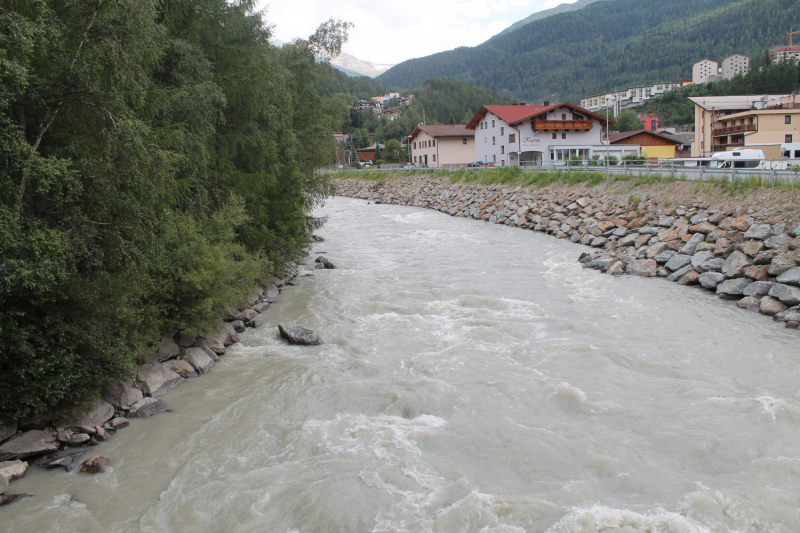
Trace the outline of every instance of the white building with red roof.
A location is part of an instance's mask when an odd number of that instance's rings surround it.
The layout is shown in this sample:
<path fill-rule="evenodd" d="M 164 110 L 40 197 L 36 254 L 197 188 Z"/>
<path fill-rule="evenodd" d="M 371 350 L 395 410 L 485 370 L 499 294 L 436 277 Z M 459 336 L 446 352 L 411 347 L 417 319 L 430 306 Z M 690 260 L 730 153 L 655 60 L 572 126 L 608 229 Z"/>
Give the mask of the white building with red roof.
<path fill-rule="evenodd" d="M 595 152 L 605 156 L 606 146 L 603 142 L 603 131 L 607 124 L 606 118 L 570 103 L 561 103 L 553 105 L 488 105 L 481 108 L 465 128 L 475 131 L 475 160 L 502 166 L 530 166 L 562 162 L 573 156 L 590 159 Z"/>

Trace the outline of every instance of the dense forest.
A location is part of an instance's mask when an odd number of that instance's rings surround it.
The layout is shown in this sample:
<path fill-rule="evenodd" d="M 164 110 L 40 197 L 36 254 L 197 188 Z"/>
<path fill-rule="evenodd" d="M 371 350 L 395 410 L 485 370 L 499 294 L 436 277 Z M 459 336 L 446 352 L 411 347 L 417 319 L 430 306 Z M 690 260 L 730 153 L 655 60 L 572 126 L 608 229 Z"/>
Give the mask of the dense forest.
<path fill-rule="evenodd" d="M 745 76 L 739 75 L 732 79 L 701 85 L 690 85 L 679 90 L 671 91 L 662 96 L 633 109 L 637 111 L 658 116 L 661 126 L 676 126 L 694 124 L 694 104 L 687 98 L 702 96 L 781 94 L 787 94 L 800 90 L 800 65 L 792 62 L 774 63 L 770 60 L 769 52 L 766 50 L 761 54 L 751 58 L 751 71 Z"/>
<path fill-rule="evenodd" d="M 347 109 L 317 90 L 328 67 L 323 62 L 340 51 L 349 25 L 330 21 L 309 38 L 280 48 L 270 45 L 270 26 L 256 10 L 256 0 L 2 0 L 0 7 L 0 368 L 0 421 L 29 416 L 92 397 L 106 381 L 125 376 L 162 333 L 199 333 L 214 324 L 218 310 L 235 305 L 252 290 L 258 277 L 271 275 L 283 262 L 300 254 L 320 221 L 311 212 L 327 195 L 329 185 L 314 170 L 330 161 L 335 143 L 329 132 Z"/>
<path fill-rule="evenodd" d="M 381 75 L 377 80 L 389 85 L 406 89 L 420 85 L 425 79 L 449 77 L 533 103 L 548 100 L 580 102 L 580 98 L 636 84 L 678 80 L 690 76 L 693 63 L 707 57 L 720 61 L 733 53 L 756 55 L 765 47 L 784 44 L 789 27 L 800 27 L 800 11 L 795 0 L 668 0 L 645 2 L 638 0 L 609 0 L 594 3 L 580 10 L 556 15 L 527 24 L 508 34 L 498 36 L 474 48 L 462 48 L 404 62 Z"/>

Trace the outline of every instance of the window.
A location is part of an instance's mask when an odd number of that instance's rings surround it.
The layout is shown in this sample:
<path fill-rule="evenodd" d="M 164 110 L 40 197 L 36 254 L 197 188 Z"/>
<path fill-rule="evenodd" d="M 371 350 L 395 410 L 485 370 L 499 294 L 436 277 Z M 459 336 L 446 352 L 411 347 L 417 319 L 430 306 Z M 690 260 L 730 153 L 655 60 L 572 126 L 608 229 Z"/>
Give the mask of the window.
<path fill-rule="evenodd" d="M 562 139 L 567 139 L 567 135 L 566 133 L 562 133 Z"/>
<path fill-rule="evenodd" d="M 434 147 L 436 146 L 436 142 L 434 139 L 432 142 L 432 146 Z"/>
<path fill-rule="evenodd" d="M 786 115 L 785 118 L 785 124 L 791 124 L 791 115 Z"/>
<path fill-rule="evenodd" d="M 501 127 L 500 130 L 500 135 L 503 136 L 504 134 L 504 127 Z"/>
<path fill-rule="evenodd" d="M 551 161 L 555 159 L 555 156 L 553 151 L 550 152 L 551 160 Z"/>
<path fill-rule="evenodd" d="M 468 140 L 465 138 L 462 139 L 462 144 L 465 145 L 468 143 Z"/>
<path fill-rule="evenodd" d="M 750 117 L 748 120 L 748 124 L 752 125 L 753 123 L 754 125 L 754 121 L 753 117 Z"/>
<path fill-rule="evenodd" d="M 486 143 L 488 142 L 488 138 L 485 137 L 484 140 L 485 144 Z"/>
<path fill-rule="evenodd" d="M 497 144 L 496 143 L 496 138 L 494 137 L 492 137 L 493 141 L 493 145 Z"/>
<path fill-rule="evenodd" d="M 796 159 L 800 159 L 800 150 L 795 150 L 794 154 L 794 158 Z"/>
<path fill-rule="evenodd" d="M 413 149 L 417 149 L 416 148 L 417 143 L 415 141 L 413 144 Z"/>
<path fill-rule="evenodd" d="M 552 139 L 554 139 L 554 140 L 558 138 L 557 135 L 558 134 L 554 132 L 553 134 L 552 132 Z"/>
<path fill-rule="evenodd" d="M 786 135 L 785 138 L 785 143 L 792 143 L 793 141 L 793 136 L 791 135 Z"/>
<path fill-rule="evenodd" d="M 492 120 L 492 128 L 496 127 L 495 120 Z"/>
<path fill-rule="evenodd" d="M 567 120 L 567 116 L 566 114 L 562 114 L 562 120 L 565 121 Z"/>
<path fill-rule="evenodd" d="M 416 165 L 417 161 L 417 156 L 414 156 L 414 162 Z"/>
<path fill-rule="evenodd" d="M 493 161 L 495 164 L 497 160 L 496 159 L 496 155 L 493 155 Z"/>
<path fill-rule="evenodd" d="M 501 154 L 505 154 L 504 146 L 505 145 L 501 146 Z"/>
<path fill-rule="evenodd" d="M 512 143 L 516 142 L 515 135 L 516 134 L 510 134 L 509 137 L 509 142 Z"/>
<path fill-rule="evenodd" d="M 436 154 L 433 154 L 433 162 L 436 162 Z"/>

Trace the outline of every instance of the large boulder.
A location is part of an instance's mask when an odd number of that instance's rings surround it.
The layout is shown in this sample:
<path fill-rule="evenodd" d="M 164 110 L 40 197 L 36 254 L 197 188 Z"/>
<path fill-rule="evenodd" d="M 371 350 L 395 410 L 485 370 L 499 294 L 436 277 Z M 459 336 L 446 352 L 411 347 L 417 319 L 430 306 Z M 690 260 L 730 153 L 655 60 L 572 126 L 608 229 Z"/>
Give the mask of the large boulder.
<path fill-rule="evenodd" d="M 795 267 L 783 273 L 778 276 L 777 281 L 780 283 L 791 285 L 800 286 L 800 267 Z"/>
<path fill-rule="evenodd" d="M 762 314 L 769 316 L 774 316 L 789 309 L 789 307 L 776 298 L 769 296 L 763 296 L 760 301 L 760 310 Z"/>
<path fill-rule="evenodd" d="M 104 472 L 110 464 L 110 462 L 107 458 L 100 456 L 93 456 L 88 460 L 84 462 L 80 471 L 82 473 L 92 474 L 96 474 Z"/>
<path fill-rule="evenodd" d="M 18 460 L 14 461 L 8 461 L 0 462 L 0 477 L 4 478 L 9 482 L 19 479 L 25 476 L 28 468 L 28 463 Z"/>
<path fill-rule="evenodd" d="M 9 440 L 0 447 L 0 461 L 12 459 L 23 459 L 56 451 L 59 447 L 55 434 L 49 431 L 33 430 L 21 434 Z"/>
<path fill-rule="evenodd" d="M 137 386 L 147 395 L 153 397 L 157 397 L 162 395 L 168 390 L 182 383 L 186 380 L 162 364 L 154 363 L 148 363 L 138 369 L 136 379 Z"/>
<path fill-rule="evenodd" d="M 295 323 L 284 323 L 279 325 L 280 336 L 288 340 L 290 344 L 305 345 L 319 345 L 324 343 L 314 331 L 303 328 Z"/>
<path fill-rule="evenodd" d="M 765 240 L 772 236 L 772 229 L 770 225 L 766 224 L 762 224 L 760 225 L 754 225 L 749 228 L 744 235 L 744 239 L 750 239 Z"/>
<path fill-rule="evenodd" d="M 724 282 L 726 278 L 721 273 L 715 272 L 705 272 L 699 276 L 698 280 L 701 286 L 707 289 L 716 290 L 717 286 Z"/>
<path fill-rule="evenodd" d="M 681 254 L 692 255 L 696 252 L 698 247 L 701 243 L 705 242 L 705 235 L 701 233 L 695 233 L 687 243 L 681 248 L 680 252 Z"/>
<path fill-rule="evenodd" d="M 723 266 L 725 262 L 724 258 L 716 257 L 706 261 L 701 265 L 701 269 L 705 272 L 712 271 L 717 272 L 721 272 Z"/>
<path fill-rule="evenodd" d="M 631 262 L 628 266 L 627 271 L 628 273 L 642 277 L 655 277 L 658 269 L 658 263 L 653 259 L 647 259 L 645 260 L 636 260 Z"/>
<path fill-rule="evenodd" d="M 130 418 L 148 418 L 153 415 L 158 414 L 167 410 L 166 403 L 162 400 L 149 397 L 148 398 L 144 398 L 132 406 L 128 416 Z"/>
<path fill-rule="evenodd" d="M 265 298 L 266 302 L 271 304 L 275 302 L 280 298 L 280 293 L 279 288 L 274 284 L 273 284 L 265 290 Z"/>
<path fill-rule="evenodd" d="M 182 333 L 175 336 L 174 339 L 177 344 L 181 348 L 187 348 L 191 347 L 194 343 L 196 338 L 192 335 Z"/>
<path fill-rule="evenodd" d="M 206 352 L 199 348 L 189 348 L 181 358 L 184 362 L 185 361 L 191 365 L 197 373 L 201 375 L 207 373 L 215 364 L 213 360 Z"/>
<path fill-rule="evenodd" d="M 218 356 L 226 354 L 225 344 L 217 337 L 205 337 L 197 340 L 194 346 L 201 348 L 207 351 L 210 350 Z"/>
<path fill-rule="evenodd" d="M 700 275 L 697 271 L 691 270 L 684 275 L 677 283 L 684 286 L 692 285 L 696 285 L 698 283 Z"/>
<path fill-rule="evenodd" d="M 701 233 L 707 235 L 711 233 L 716 230 L 718 230 L 716 226 L 706 221 L 701 222 L 689 227 L 689 233 Z"/>
<path fill-rule="evenodd" d="M 694 268 L 697 272 L 702 273 L 706 271 L 703 266 L 706 262 L 711 260 L 715 258 L 714 253 L 709 251 L 702 251 L 697 253 L 691 258 L 691 263 Z"/>
<path fill-rule="evenodd" d="M 133 379 L 120 380 L 115 382 L 105 388 L 102 395 L 107 402 L 119 409 L 128 410 L 131 405 L 142 399 L 143 395 L 141 391 L 136 387 Z"/>
<path fill-rule="evenodd" d="M 229 346 L 236 343 L 240 342 L 239 336 L 233 326 L 229 323 L 224 323 L 218 327 L 217 338 L 222 341 L 224 346 Z"/>
<path fill-rule="evenodd" d="M 778 234 L 780 235 L 775 235 L 769 238 L 764 241 L 765 247 L 768 249 L 773 249 L 778 247 L 785 242 L 790 238 L 788 234 Z"/>
<path fill-rule="evenodd" d="M 785 304 L 791 306 L 800 305 L 800 288 L 782 284 L 775 284 L 771 289 L 768 295 L 776 298 Z"/>
<path fill-rule="evenodd" d="M 173 360 L 163 363 L 168 368 L 182 377 L 186 379 L 194 378 L 198 376 L 197 372 L 195 370 L 189 362 L 185 361 L 183 358 L 179 359 Z M 199 349 L 198 347 L 193 349 Z"/>
<path fill-rule="evenodd" d="M 148 360 L 152 362 L 162 362 L 177 357 L 180 353 L 180 348 L 173 338 L 169 337 L 163 337 L 156 352 L 148 356 Z"/>
<path fill-rule="evenodd" d="M 6 440 L 15 435 L 17 430 L 17 426 L 16 422 L 11 422 L 4 424 L 0 424 L 0 443 Z"/>
<path fill-rule="evenodd" d="M 764 248 L 764 241 L 756 240 L 750 240 L 743 243 L 739 245 L 739 250 L 751 257 L 756 257 Z"/>
<path fill-rule="evenodd" d="M 675 282 L 679 280 L 685 276 L 689 272 L 694 271 L 694 268 L 689 264 L 667 276 L 667 281 Z"/>
<path fill-rule="evenodd" d="M 735 279 L 731 279 L 724 282 L 719 285 L 716 292 L 719 295 L 738 296 L 743 295 L 745 289 L 754 282 L 752 280 L 745 278 L 739 278 Z"/>
<path fill-rule="evenodd" d="M 743 271 L 743 275 L 747 277 L 756 281 L 765 281 L 769 278 L 768 273 L 768 267 L 765 265 L 753 265 L 746 267 Z"/>
<path fill-rule="evenodd" d="M 723 265 L 722 270 L 723 274 L 730 278 L 741 276 L 745 268 L 751 264 L 750 259 L 743 253 L 737 250 L 730 255 Z"/>
<path fill-rule="evenodd" d="M 98 399 L 87 413 L 75 413 L 75 422 L 68 425 L 71 427 L 90 427 L 101 426 L 114 417 L 114 406 L 103 399 Z"/>
<path fill-rule="evenodd" d="M 213 361 L 218 362 L 219 360 L 218 354 L 211 347 L 206 339 L 200 338 L 195 342 L 193 347 L 196 348 L 202 349 Z M 224 351 L 224 345 L 219 341 L 215 339 L 215 343 L 219 343 L 219 346 L 222 346 Z"/>
<path fill-rule="evenodd" d="M 676 254 L 667 262 L 665 266 L 674 272 L 680 270 L 691 263 L 692 259 L 691 255 L 680 254 Z"/>
<path fill-rule="evenodd" d="M 787 254 L 783 254 L 775 257 L 771 262 L 768 271 L 769 274 L 773 276 L 778 276 L 796 267 L 797 263 L 792 257 Z"/>
<path fill-rule="evenodd" d="M 7 490 L 9 485 L 9 481 L 4 477 L 0 475 L 0 495 L 4 494 Z"/>
<path fill-rule="evenodd" d="M 762 298 L 768 295 L 771 289 L 775 284 L 771 282 L 758 281 L 748 286 L 743 293 L 746 296 L 750 296 L 758 298 Z"/>

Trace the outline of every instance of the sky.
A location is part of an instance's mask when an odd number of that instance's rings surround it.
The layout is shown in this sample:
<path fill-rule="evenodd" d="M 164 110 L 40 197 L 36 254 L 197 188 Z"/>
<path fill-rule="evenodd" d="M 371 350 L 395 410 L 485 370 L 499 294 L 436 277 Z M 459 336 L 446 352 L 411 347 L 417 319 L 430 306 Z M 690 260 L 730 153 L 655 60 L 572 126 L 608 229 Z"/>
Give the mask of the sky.
<path fill-rule="evenodd" d="M 259 7 L 266 10 L 266 19 L 274 26 L 274 37 L 286 43 L 298 37 L 305 38 L 313 34 L 318 26 L 331 18 L 354 23 L 349 40 L 343 51 L 363 60 L 383 64 L 396 64 L 408 59 L 425 56 L 462 46 L 475 46 L 487 40 L 512 24 L 536 12 L 553 7 L 572 0 L 402 0 L 389 2 L 382 0 L 262 0 Z"/>

